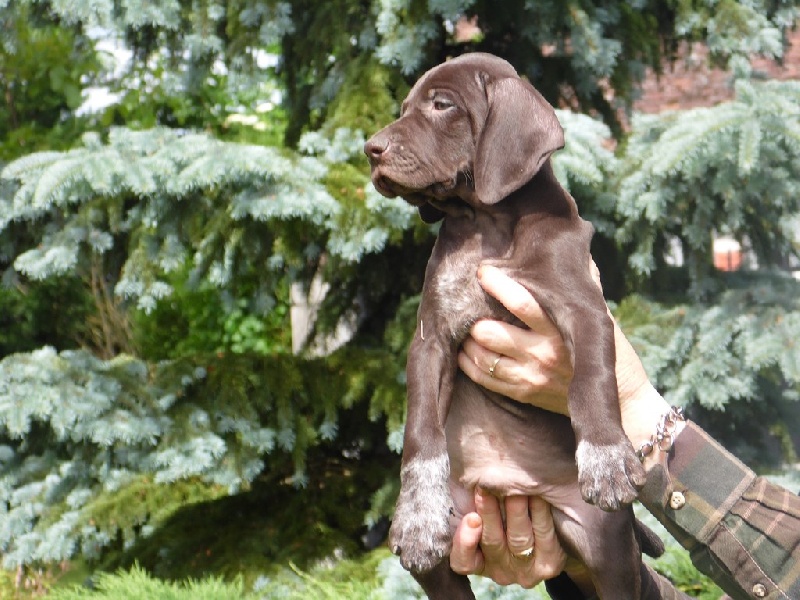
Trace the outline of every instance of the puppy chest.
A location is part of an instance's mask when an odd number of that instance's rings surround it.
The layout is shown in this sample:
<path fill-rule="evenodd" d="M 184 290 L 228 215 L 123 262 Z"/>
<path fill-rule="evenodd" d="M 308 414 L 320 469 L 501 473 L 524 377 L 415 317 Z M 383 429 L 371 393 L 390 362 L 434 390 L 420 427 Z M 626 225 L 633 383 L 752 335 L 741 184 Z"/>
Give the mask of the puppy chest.
<path fill-rule="evenodd" d="M 497 311 L 490 303 L 490 299 L 480 286 L 477 277 L 479 260 L 465 261 L 463 256 L 445 257 L 439 264 L 434 275 L 432 286 L 436 309 L 437 329 L 446 331 L 451 338 L 461 341 L 466 336 L 471 325 L 477 320 L 495 315 Z"/>
<path fill-rule="evenodd" d="M 485 292 L 478 282 L 478 268 L 487 260 L 498 267 L 514 251 L 513 228 L 508 225 L 499 228 L 496 222 L 485 214 L 479 212 L 470 218 L 456 218 L 449 216 L 444 220 L 427 269 L 423 304 L 429 304 L 425 312 L 429 315 L 435 315 L 436 322 L 435 329 L 459 343 L 466 337 L 473 323 L 484 318 L 508 320 L 514 319 L 499 303 Z"/>

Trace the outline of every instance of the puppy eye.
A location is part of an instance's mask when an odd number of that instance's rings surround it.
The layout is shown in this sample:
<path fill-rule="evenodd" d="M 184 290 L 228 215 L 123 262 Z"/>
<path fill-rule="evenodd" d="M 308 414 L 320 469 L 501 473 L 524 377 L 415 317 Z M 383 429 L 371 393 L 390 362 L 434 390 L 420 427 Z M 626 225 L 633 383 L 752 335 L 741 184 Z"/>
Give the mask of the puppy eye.
<path fill-rule="evenodd" d="M 433 109 L 439 111 L 443 111 L 448 109 L 454 107 L 454 104 L 450 101 L 446 99 L 440 98 L 435 98 L 433 102 Z"/>

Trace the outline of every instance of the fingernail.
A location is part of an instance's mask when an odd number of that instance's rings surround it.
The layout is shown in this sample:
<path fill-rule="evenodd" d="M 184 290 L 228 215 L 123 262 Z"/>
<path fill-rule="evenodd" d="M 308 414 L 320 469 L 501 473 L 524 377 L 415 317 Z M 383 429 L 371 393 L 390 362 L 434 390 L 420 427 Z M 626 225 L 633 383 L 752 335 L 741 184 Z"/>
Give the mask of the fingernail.
<path fill-rule="evenodd" d="M 479 268 L 479 274 L 484 275 L 490 274 L 494 269 L 495 272 L 498 268 L 492 265 L 481 265 Z"/>

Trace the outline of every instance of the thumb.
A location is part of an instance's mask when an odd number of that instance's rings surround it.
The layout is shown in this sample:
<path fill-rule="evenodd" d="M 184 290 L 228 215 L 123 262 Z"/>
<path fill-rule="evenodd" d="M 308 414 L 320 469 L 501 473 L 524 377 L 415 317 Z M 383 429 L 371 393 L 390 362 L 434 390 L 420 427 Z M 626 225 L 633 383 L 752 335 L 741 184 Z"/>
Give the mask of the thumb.
<path fill-rule="evenodd" d="M 481 517 L 476 513 L 468 513 L 460 522 L 454 535 L 453 544 L 450 556 L 450 565 L 454 572 L 461 574 L 480 574 L 484 568 L 484 557 L 479 548 L 483 526 Z"/>

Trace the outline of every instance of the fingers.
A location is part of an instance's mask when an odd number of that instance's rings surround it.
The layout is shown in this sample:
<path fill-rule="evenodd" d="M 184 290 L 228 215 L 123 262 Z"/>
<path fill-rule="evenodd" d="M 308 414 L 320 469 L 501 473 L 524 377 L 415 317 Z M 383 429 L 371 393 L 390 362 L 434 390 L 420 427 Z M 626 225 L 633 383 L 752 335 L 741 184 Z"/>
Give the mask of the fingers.
<path fill-rule="evenodd" d="M 516 375 L 519 371 L 519 366 L 529 364 L 532 358 L 537 363 L 550 367 L 554 367 L 567 358 L 566 348 L 560 335 L 548 320 L 544 326 L 538 330 L 528 330 L 500 321 L 482 320 L 475 323 L 470 331 L 470 339 L 476 343 L 475 351 L 483 350 L 489 363 L 496 355 L 504 358 L 502 369 Z M 546 328 L 550 333 L 541 330 Z M 505 361 L 506 357 L 512 360 Z"/>
<path fill-rule="evenodd" d="M 512 496 L 505 499 L 506 516 L 506 526 L 507 542 L 511 565 L 515 573 L 514 581 L 525 588 L 532 588 L 544 579 L 539 571 L 536 555 L 538 544 L 534 538 L 534 532 L 529 511 L 529 501 L 527 496 Z"/>
<path fill-rule="evenodd" d="M 476 513 L 469 513 L 462 519 L 455 532 L 453 546 L 450 557 L 451 568 L 458 574 L 480 574 L 484 569 L 484 558 L 479 546 L 483 529 L 481 517 Z"/>
<path fill-rule="evenodd" d="M 479 488 L 476 491 L 475 497 L 476 509 L 482 520 L 483 524 L 482 534 L 480 543 L 483 550 L 486 555 L 492 555 L 496 556 L 501 554 L 506 551 L 505 536 L 505 528 L 499 502 L 497 498 L 487 493 Z"/>
<path fill-rule="evenodd" d="M 500 503 L 497 498 L 486 494 L 476 495 L 476 508 L 484 523 L 481 541 L 485 559 L 485 574 L 501 585 L 515 583 L 527 588 L 533 587 L 545 579 L 558 575 L 563 568 L 566 557 L 556 537 L 549 505 L 539 498 L 534 505 L 527 496 L 512 496 L 504 499 L 505 525 L 503 521 Z M 539 532 L 543 537 L 542 541 L 538 539 Z M 536 526 L 532 523 L 535 516 Z"/>
<path fill-rule="evenodd" d="M 542 308 L 530 293 L 520 284 L 507 276 L 498 268 L 484 265 L 478 271 L 479 281 L 484 290 L 498 300 L 513 314 L 526 324 L 530 328 L 546 335 L 557 334 L 557 330 Z"/>
<path fill-rule="evenodd" d="M 494 326 L 513 327 L 504 323 L 486 321 L 476 323 L 473 327 L 474 335 L 466 339 L 458 356 L 458 366 L 469 378 L 482 387 L 523 403 L 531 403 L 553 412 L 568 414 L 567 390 L 572 377 L 572 368 L 567 351 L 560 337 L 548 338 L 527 330 L 517 329 L 525 341 L 515 345 L 514 349 L 506 349 L 506 353 L 499 352 L 499 344 L 485 344 L 485 338 L 481 332 Z M 494 364 L 493 374 L 489 371 Z"/>
<path fill-rule="evenodd" d="M 566 560 L 566 556 L 557 538 L 550 507 L 541 497 L 532 497 L 528 499 L 533 534 L 535 541 L 535 555 L 537 574 L 543 579 L 549 579 L 557 576 L 563 570 Z"/>
<path fill-rule="evenodd" d="M 465 340 L 458 356 L 458 365 L 470 379 L 492 391 L 520 400 L 518 396 L 519 390 L 515 389 L 513 384 L 518 382 L 519 378 L 517 373 L 519 365 L 515 360 L 482 346 L 470 337 Z M 494 365 L 494 374 L 489 372 Z"/>
<path fill-rule="evenodd" d="M 549 505 L 540 498 L 529 498 L 525 496 L 511 496 L 501 500 L 478 488 L 475 493 L 476 512 L 467 514 L 461 521 L 455 532 L 450 564 L 454 571 L 461 574 L 481 574 L 502 585 L 514 583 L 530 588 L 561 573 L 567 565 L 567 558 L 557 538 Z"/>
<path fill-rule="evenodd" d="M 502 321 L 488 320 L 479 320 L 472 326 L 470 333 L 477 342 L 498 355 L 517 357 L 523 353 L 525 348 L 540 339 L 542 334 L 538 331 L 525 329 Z"/>
<path fill-rule="evenodd" d="M 506 510 L 507 534 L 507 542 L 509 550 L 512 555 L 520 555 L 534 547 L 535 536 L 535 532 L 529 511 L 529 499 L 525 496 L 514 496 L 506 498 L 505 504 Z"/>
<path fill-rule="evenodd" d="M 506 542 L 506 532 L 499 500 L 495 497 L 478 488 L 475 495 L 476 510 L 483 522 L 483 527 L 480 545 L 483 552 L 485 563 L 484 575 L 501 585 L 507 585 L 520 581 L 519 570 L 510 564 L 510 556 Z"/>
<path fill-rule="evenodd" d="M 477 359 L 476 365 L 488 372 L 488 368 L 498 356 L 503 359 L 495 368 L 496 378 L 503 379 L 511 383 L 531 379 L 527 368 L 532 364 L 540 364 L 548 368 L 556 368 L 569 357 L 561 336 L 557 332 L 550 334 L 534 330 L 525 329 L 500 321 L 482 320 L 475 323 L 470 330 L 470 342 L 476 343 L 472 348 L 475 352 L 469 355 Z M 546 329 L 552 329 L 548 320 Z M 501 377 L 499 371 L 504 372 Z"/>

